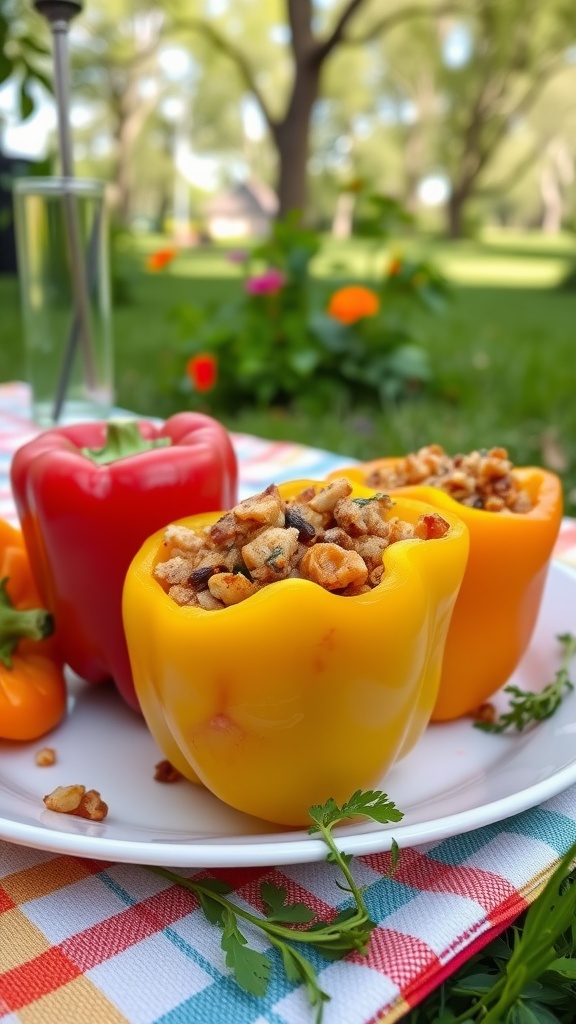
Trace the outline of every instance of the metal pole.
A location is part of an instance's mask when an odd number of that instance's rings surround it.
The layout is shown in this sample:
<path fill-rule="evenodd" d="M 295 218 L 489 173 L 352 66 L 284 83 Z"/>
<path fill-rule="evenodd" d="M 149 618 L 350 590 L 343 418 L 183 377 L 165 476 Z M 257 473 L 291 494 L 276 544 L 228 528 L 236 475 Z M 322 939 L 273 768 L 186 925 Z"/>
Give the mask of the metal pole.
<path fill-rule="evenodd" d="M 65 177 L 72 177 L 74 172 L 71 140 L 69 125 L 69 71 L 67 41 L 70 21 L 82 11 L 82 3 L 75 0 L 34 0 L 34 7 L 49 23 L 53 39 L 55 96 L 57 105 L 59 145 L 62 173 Z"/>
<path fill-rule="evenodd" d="M 68 32 L 68 22 L 61 20 L 52 22 L 52 28 L 54 55 L 54 82 L 57 107 L 57 119 L 61 168 L 63 176 L 70 177 L 74 176 L 73 155 L 71 137 L 69 129 L 69 75 L 67 42 Z"/>
<path fill-rule="evenodd" d="M 71 372 L 74 354 L 79 341 L 81 342 L 86 380 L 89 387 L 96 385 L 96 379 L 93 358 L 89 304 L 89 286 L 86 269 L 86 257 L 83 251 L 74 193 L 72 185 L 69 191 L 64 190 L 64 203 L 75 309 L 64 360 L 61 370 L 54 408 L 54 420 L 59 420 L 65 398 Z M 72 179 L 74 175 L 73 153 L 70 129 L 69 111 L 70 103 L 68 50 L 67 46 L 69 23 L 82 9 L 82 4 L 73 0 L 35 0 L 34 5 L 37 11 L 47 19 L 52 30 L 54 57 L 54 76 L 61 171 L 64 178 Z"/>

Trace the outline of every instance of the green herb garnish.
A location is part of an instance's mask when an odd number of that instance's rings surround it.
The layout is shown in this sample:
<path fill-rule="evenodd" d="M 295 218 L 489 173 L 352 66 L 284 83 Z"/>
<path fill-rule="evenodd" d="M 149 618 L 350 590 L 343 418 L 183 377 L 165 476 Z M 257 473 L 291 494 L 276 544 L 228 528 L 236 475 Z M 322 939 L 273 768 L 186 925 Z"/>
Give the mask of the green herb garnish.
<path fill-rule="evenodd" d="M 496 938 L 484 952 L 473 957 L 449 982 L 442 985 L 407 1017 L 407 1024 L 528 1024 L 555 1024 L 574 1020 L 574 980 L 576 976 L 576 881 L 569 873 L 576 857 L 575 842 L 562 858 L 542 891 L 523 916 L 523 928 L 515 924 L 508 929 L 505 936 Z"/>
<path fill-rule="evenodd" d="M 576 653 L 576 636 L 566 633 L 556 637 L 563 646 L 562 665 L 555 675 L 554 681 L 549 683 L 541 692 L 525 691 L 514 685 L 506 685 L 503 692 L 511 695 L 510 708 L 494 722 L 478 721 L 474 723 L 475 727 L 489 733 L 501 733 L 510 728 L 522 731 L 527 725 L 545 720 L 551 716 L 557 709 L 566 693 L 573 689 L 574 685 L 569 676 L 569 665 Z"/>
<path fill-rule="evenodd" d="M 260 888 L 265 917 L 260 917 L 227 899 L 233 889 L 220 879 L 189 879 L 161 867 L 149 867 L 151 871 L 193 892 L 198 898 L 203 911 L 209 921 L 222 929 L 221 946 L 226 955 L 226 965 L 231 969 L 238 984 L 252 995 L 263 996 L 266 992 L 273 964 L 267 956 L 251 948 L 239 925 L 244 921 L 262 931 L 281 954 L 284 971 L 290 981 L 304 984 L 310 1003 L 316 1011 L 316 1024 L 321 1022 L 324 1004 L 330 997 L 320 988 L 315 967 L 293 944 L 309 945 L 328 959 L 338 959 L 353 951 L 365 953 L 375 924 L 370 917 L 363 898 L 363 888 L 356 885 L 350 870 L 352 855 L 340 852 L 332 835 L 335 826 L 360 816 L 382 823 L 401 821 L 403 815 L 382 791 L 358 791 L 340 807 L 331 797 L 324 805 L 313 806 L 309 812 L 312 823 L 308 830 L 310 834 L 319 834 L 328 847 L 327 860 L 340 868 L 346 882 L 339 887 L 352 897 L 354 905 L 346 908 L 329 922 L 322 921 L 302 902 L 287 902 L 287 889 L 265 881 Z M 392 855 L 392 871 L 398 860 L 398 846 L 393 842 Z"/>
<path fill-rule="evenodd" d="M 265 560 L 265 563 L 269 565 L 274 569 L 278 570 L 279 568 L 276 564 L 276 560 L 283 555 L 284 552 L 282 546 L 275 546 Z"/>
<path fill-rule="evenodd" d="M 382 492 L 378 492 L 373 495 L 369 497 L 359 498 L 351 498 L 352 501 L 360 506 L 365 506 L 370 503 L 387 498 L 389 496 Z"/>

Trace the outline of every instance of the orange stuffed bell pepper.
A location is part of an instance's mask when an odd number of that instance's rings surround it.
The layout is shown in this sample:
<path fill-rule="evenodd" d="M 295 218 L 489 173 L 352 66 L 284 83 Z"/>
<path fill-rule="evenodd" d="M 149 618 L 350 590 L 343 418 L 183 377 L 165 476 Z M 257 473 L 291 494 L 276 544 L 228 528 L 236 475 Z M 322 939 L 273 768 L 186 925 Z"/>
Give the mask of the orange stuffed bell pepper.
<path fill-rule="evenodd" d="M 366 483 L 386 489 L 393 497 L 409 497 L 429 503 L 442 513 L 448 510 L 460 516 L 470 531 L 470 552 L 466 571 L 453 614 L 445 649 L 441 682 L 432 721 L 450 720 L 472 713 L 507 682 L 528 647 L 538 614 L 550 561 L 562 518 L 562 485 L 557 475 L 538 467 L 513 468 L 504 449 L 476 452 L 452 460 L 435 444 L 406 457 L 378 459 L 338 471 L 352 482 Z M 402 480 L 422 481 L 403 485 Z"/>
<path fill-rule="evenodd" d="M 364 558 L 337 545 L 343 523 L 328 532 L 320 493 L 327 484 L 299 481 L 270 488 L 227 513 L 188 517 L 149 538 L 132 561 L 122 594 L 124 626 L 136 689 L 151 732 L 170 761 L 229 805 L 253 815 L 286 825 L 304 825 L 309 807 L 331 796 L 340 802 L 356 789 L 375 786 L 397 758 L 413 745 L 426 727 L 437 693 L 444 640 L 469 551 L 467 529 L 452 511 L 437 517 L 429 506 L 404 498 L 378 512 L 381 533 L 395 539 L 375 556 L 367 583 Z M 351 495 L 345 507 L 353 533 L 370 502 L 380 502 L 373 489 L 347 487 Z M 299 557 L 310 578 L 292 577 L 292 559 Z M 417 532 L 430 523 L 443 522 L 444 535 Z M 207 526 L 214 549 L 204 555 L 196 549 L 205 542 Z M 331 591 L 313 580 L 326 571 Z M 185 604 L 191 584 L 199 589 L 189 599 L 199 603 Z"/>
<path fill-rule="evenodd" d="M 59 723 L 66 710 L 66 689 L 61 660 L 50 637 L 53 630 L 52 615 L 39 608 L 39 598 L 32 580 L 31 571 L 21 532 L 0 520 L 0 739 L 19 740 L 33 740 L 43 735 Z"/>

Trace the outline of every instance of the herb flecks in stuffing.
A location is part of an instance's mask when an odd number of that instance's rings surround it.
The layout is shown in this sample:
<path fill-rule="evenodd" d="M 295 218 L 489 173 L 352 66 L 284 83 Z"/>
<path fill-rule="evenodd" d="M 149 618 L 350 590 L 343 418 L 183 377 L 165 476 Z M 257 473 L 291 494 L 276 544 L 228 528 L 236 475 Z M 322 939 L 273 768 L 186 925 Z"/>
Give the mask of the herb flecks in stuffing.
<path fill-rule="evenodd" d="M 442 538 L 450 527 L 439 513 L 423 513 L 413 525 L 392 514 L 394 504 L 388 495 L 380 492 L 367 499 L 350 498 L 353 489 L 345 478 L 333 481 L 319 490 L 310 486 L 288 502 L 283 499 L 276 484 L 240 503 L 200 534 L 182 526 L 169 526 L 165 535 L 166 558 L 156 565 L 154 575 L 177 604 L 198 606 L 207 610 L 216 610 L 241 602 L 265 586 L 280 580 L 291 578 L 307 579 L 338 595 L 353 596 L 372 590 L 381 581 L 384 570 L 382 556 L 387 547 L 398 541 L 412 539 L 428 540 Z"/>

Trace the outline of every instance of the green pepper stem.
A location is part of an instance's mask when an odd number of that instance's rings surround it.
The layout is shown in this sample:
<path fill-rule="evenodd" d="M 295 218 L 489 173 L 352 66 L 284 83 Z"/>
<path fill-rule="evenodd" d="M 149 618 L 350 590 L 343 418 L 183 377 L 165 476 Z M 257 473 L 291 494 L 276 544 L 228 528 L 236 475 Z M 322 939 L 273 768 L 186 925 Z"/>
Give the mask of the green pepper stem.
<path fill-rule="evenodd" d="M 16 610 L 7 592 L 8 577 L 4 577 L 0 582 L 0 661 L 8 668 L 12 668 L 12 661 L 11 657 L 21 639 L 30 639 L 34 641 L 39 641 L 51 635 L 54 630 L 54 621 L 52 615 L 44 609 Z"/>
<path fill-rule="evenodd" d="M 136 420 L 116 420 L 112 419 L 106 423 L 106 437 L 104 446 L 98 449 L 94 449 L 86 447 L 81 449 L 81 453 L 98 465 L 104 465 L 155 448 L 165 447 L 171 444 L 170 438 L 164 437 L 149 439 L 143 438 Z"/>

